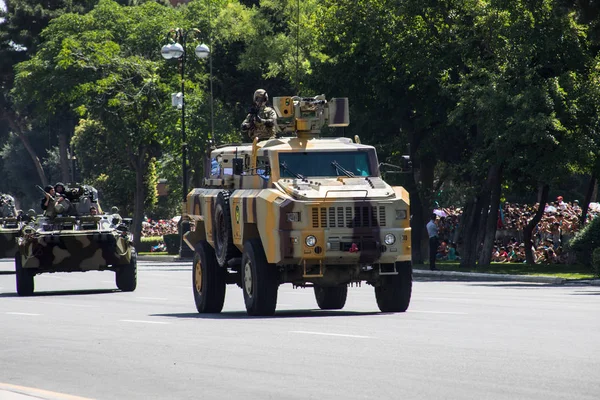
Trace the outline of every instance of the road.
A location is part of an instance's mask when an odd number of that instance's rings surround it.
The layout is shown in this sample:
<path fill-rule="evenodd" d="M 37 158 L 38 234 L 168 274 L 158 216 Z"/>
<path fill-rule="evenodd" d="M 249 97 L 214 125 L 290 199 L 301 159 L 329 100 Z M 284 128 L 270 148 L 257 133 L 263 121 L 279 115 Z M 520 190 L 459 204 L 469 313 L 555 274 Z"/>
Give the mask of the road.
<path fill-rule="evenodd" d="M 317 310 L 312 290 L 281 286 L 277 314 L 269 318 L 246 317 L 241 289 L 229 285 L 224 311 L 218 315 L 196 314 L 191 287 L 191 263 L 139 262 L 137 291 L 125 294 L 115 289 L 113 272 L 47 274 L 36 277 L 36 296 L 21 298 L 16 296 L 12 261 L 4 260 L 0 262 L 0 399 L 9 397 L 6 387 L 30 388 L 95 399 L 336 399 L 597 399 L 600 395 L 600 288 L 587 286 L 554 286 L 512 283 L 415 281 L 412 300 L 408 313 L 382 314 L 378 312 L 371 286 L 351 287 L 345 310 L 330 312 Z"/>

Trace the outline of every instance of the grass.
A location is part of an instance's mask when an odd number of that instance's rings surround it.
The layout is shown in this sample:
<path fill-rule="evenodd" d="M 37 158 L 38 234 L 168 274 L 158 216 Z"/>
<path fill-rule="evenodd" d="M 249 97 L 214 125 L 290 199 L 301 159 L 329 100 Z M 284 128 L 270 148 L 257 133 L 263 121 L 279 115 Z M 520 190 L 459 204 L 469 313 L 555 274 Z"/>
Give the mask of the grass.
<path fill-rule="evenodd" d="M 467 269 L 461 268 L 458 262 L 441 262 L 437 261 L 435 267 L 443 271 L 470 272 L 500 274 L 520 275 L 543 276 L 548 276 L 569 279 L 595 279 L 596 277 L 590 267 L 580 264 L 551 264 L 547 265 L 541 264 L 530 265 L 521 263 L 492 263 L 490 266 Z M 415 264 L 413 269 L 418 269 L 429 270 L 429 264 Z"/>

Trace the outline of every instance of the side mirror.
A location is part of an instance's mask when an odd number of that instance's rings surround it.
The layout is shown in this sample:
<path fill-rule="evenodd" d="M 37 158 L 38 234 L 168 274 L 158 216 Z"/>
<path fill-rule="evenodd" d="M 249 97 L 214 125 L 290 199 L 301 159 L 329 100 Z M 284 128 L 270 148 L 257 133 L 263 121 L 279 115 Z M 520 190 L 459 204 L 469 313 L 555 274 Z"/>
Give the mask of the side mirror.
<path fill-rule="evenodd" d="M 411 160 L 409 155 L 403 155 L 402 158 L 402 171 L 404 172 L 408 172 L 412 171 L 412 160 Z"/>
<path fill-rule="evenodd" d="M 232 159 L 233 167 L 233 175 L 241 175 L 243 172 L 243 159 L 239 158 L 234 158 Z"/>

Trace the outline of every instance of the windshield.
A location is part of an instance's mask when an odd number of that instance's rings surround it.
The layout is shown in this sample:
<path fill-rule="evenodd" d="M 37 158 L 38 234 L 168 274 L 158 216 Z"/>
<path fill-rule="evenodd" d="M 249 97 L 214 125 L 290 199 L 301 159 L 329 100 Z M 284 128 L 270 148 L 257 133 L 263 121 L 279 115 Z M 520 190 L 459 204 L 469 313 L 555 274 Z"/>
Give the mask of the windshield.
<path fill-rule="evenodd" d="M 280 177 L 297 177 L 300 175 L 305 177 L 360 176 L 372 176 L 369 160 L 369 154 L 365 151 L 333 152 L 301 152 L 279 153 Z"/>

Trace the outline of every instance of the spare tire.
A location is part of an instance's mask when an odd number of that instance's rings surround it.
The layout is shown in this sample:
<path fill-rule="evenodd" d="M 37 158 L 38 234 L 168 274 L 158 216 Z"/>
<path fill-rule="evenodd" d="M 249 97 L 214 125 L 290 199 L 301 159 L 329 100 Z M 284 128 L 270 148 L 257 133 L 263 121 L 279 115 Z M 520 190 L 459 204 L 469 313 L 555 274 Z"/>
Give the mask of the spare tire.
<path fill-rule="evenodd" d="M 235 246 L 233 242 L 233 237 L 229 201 L 230 191 L 221 191 L 217 196 L 213 216 L 213 239 L 215 251 L 215 254 L 218 264 L 222 267 L 226 266 L 228 260 L 240 255 L 239 251 Z"/>

